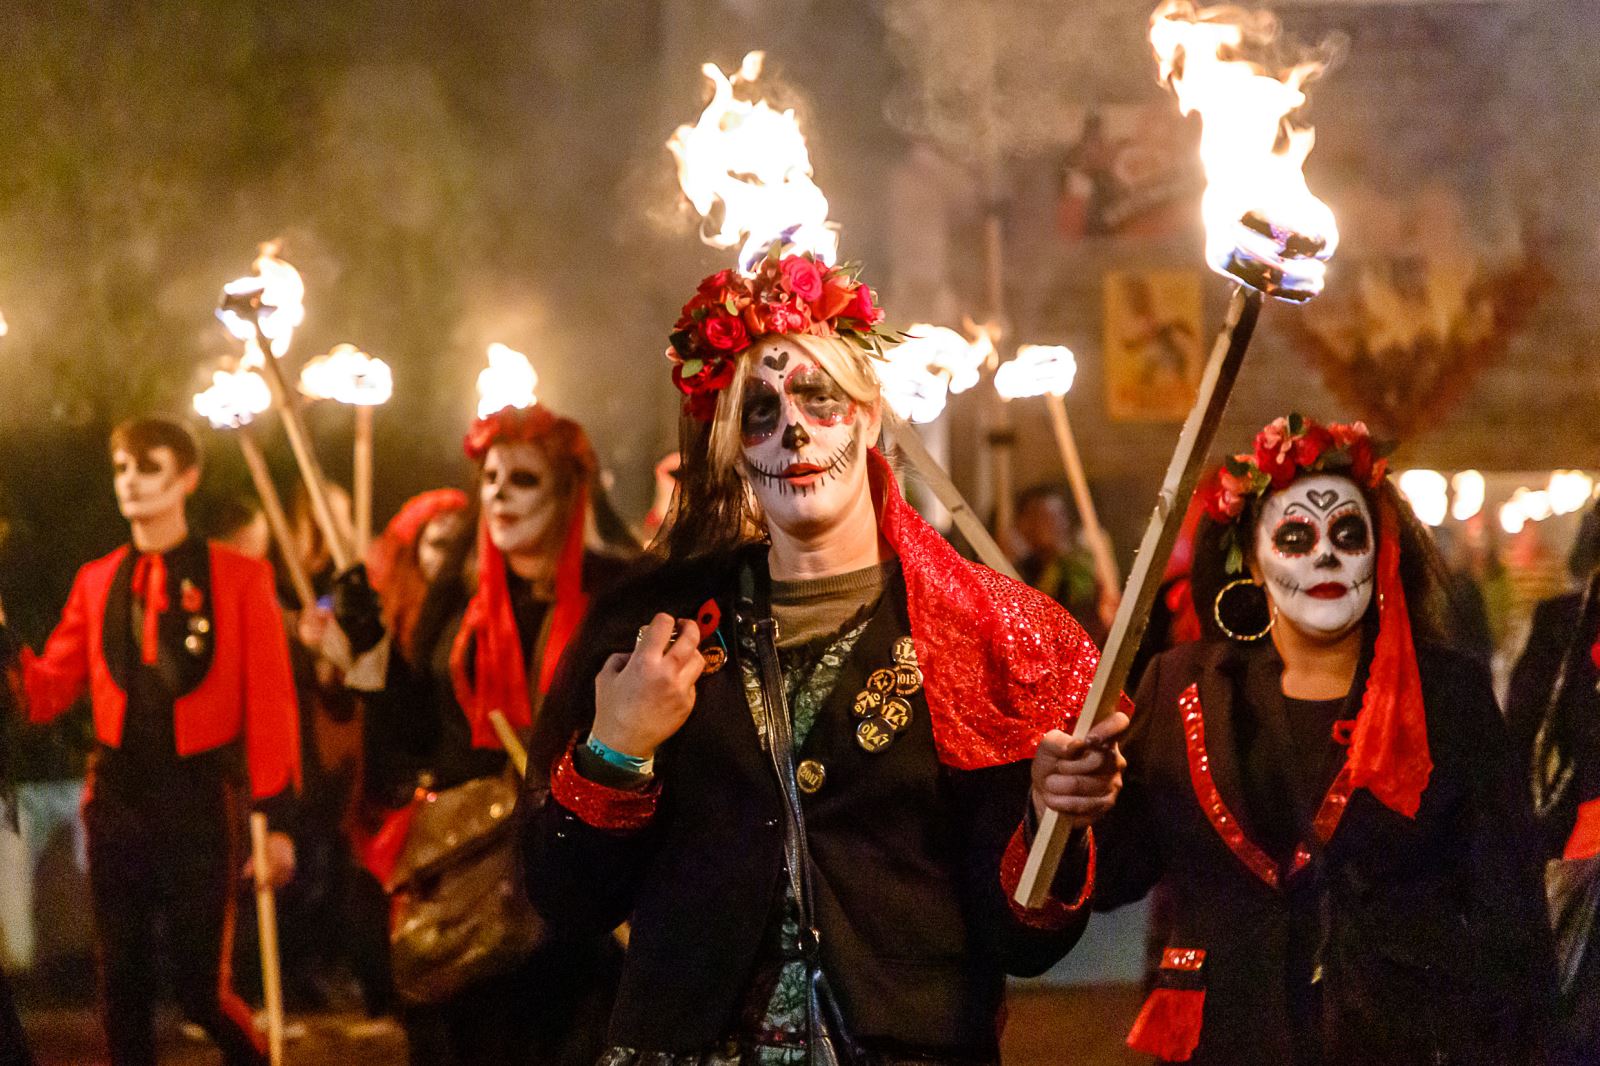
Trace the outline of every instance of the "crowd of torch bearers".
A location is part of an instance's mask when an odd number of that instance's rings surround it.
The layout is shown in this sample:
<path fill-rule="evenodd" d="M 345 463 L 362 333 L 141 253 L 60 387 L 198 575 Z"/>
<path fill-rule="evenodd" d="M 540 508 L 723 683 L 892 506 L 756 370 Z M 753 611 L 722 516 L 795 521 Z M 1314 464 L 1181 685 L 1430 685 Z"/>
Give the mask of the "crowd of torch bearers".
<path fill-rule="evenodd" d="M 988 371 L 1001 403 L 1042 396 L 1100 583 L 1116 613 L 1076 736 L 1081 737 L 1118 703 L 1180 523 L 1242 364 L 1264 297 L 1301 303 L 1317 295 L 1338 235 L 1331 212 L 1307 190 L 1300 170 L 1313 136 L 1287 118 L 1305 102 L 1303 84 L 1321 68 L 1308 62 L 1281 76 L 1232 58 L 1245 32 L 1236 22 L 1213 20 L 1188 0 L 1168 0 L 1154 13 L 1150 35 L 1165 81 L 1184 112 L 1202 115 L 1201 154 L 1209 181 L 1203 203 L 1207 263 L 1234 283 L 1233 296 L 1124 587 L 1109 536 L 1100 523 L 1064 401 L 1076 378 L 1077 360 L 1067 347 L 1021 344 L 1004 360 L 1000 325 L 966 323 L 966 332 L 922 323 L 908 328 L 879 366 L 886 396 L 905 421 L 895 442 L 986 564 L 1013 577 L 1016 569 L 910 424 L 931 422 L 943 412 L 947 395 L 971 390 Z M 194 396 L 194 410 L 216 428 L 234 431 L 298 604 L 309 609 L 317 600 L 252 423 L 272 409 L 281 420 L 315 519 L 339 572 L 365 557 L 373 532 L 373 411 L 388 401 L 395 385 L 388 365 L 348 343 L 305 362 L 293 388 L 281 365 L 305 316 L 303 280 L 271 242 L 263 246 L 252 273 L 225 285 L 217 317 L 244 348 L 238 360 L 214 372 L 211 386 Z M 679 128 L 670 142 L 685 196 L 703 216 L 702 238 L 716 248 L 734 250 L 741 268 L 751 268 L 778 237 L 830 264 L 837 258 L 840 233 L 812 176 L 807 148 L 794 114 L 735 93 L 760 78 L 763 55 L 756 51 L 731 77 L 707 63 L 714 96 L 694 125 Z M 353 531 L 338 522 L 301 407 L 322 399 L 353 407 Z M 265 997 L 272 1062 L 282 1059 L 283 1010 L 271 887 L 264 880 L 265 821 L 253 819 Z M 525 355 L 495 343 L 478 382 L 479 416 L 536 403 L 537 375 Z M 1017 894 L 1018 903 L 1036 904 L 1050 883 L 1067 836 L 1045 812 Z M 515 756 L 521 747 L 502 719 L 494 724 Z M 1000 320 L 996 280 L 989 310 Z M 991 248 L 991 276 L 998 272 L 998 251 Z"/>

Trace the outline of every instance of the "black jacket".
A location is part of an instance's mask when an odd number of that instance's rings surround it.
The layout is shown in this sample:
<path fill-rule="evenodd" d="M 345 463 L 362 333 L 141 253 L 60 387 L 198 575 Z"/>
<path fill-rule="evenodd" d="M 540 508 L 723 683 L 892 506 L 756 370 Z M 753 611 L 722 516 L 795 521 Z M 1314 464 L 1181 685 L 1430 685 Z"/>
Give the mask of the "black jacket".
<path fill-rule="evenodd" d="M 1192 1062 L 1242 1066 L 1253 1063 L 1503 1063 L 1528 1061 L 1550 986 L 1550 953 L 1538 859 L 1531 846 L 1530 817 L 1484 666 L 1455 653 L 1418 648 L 1433 771 L 1414 821 L 1390 810 L 1364 789 L 1355 790 L 1327 848 L 1314 847 L 1312 862 L 1271 887 L 1231 850 L 1198 797 L 1205 774 L 1193 768 L 1179 696 L 1196 684 L 1211 781 L 1248 839 L 1255 833 L 1242 784 L 1235 718 L 1241 697 L 1257 708 L 1281 707 L 1281 664 L 1269 641 L 1246 650 L 1214 641 L 1174 648 L 1154 660 L 1139 690 L 1136 714 L 1125 745 L 1129 766 L 1117 808 L 1095 829 L 1101 846 L 1095 906 L 1106 910 L 1140 898 L 1161 882 L 1176 900 L 1169 947 L 1205 950 L 1203 1029 Z"/>
<path fill-rule="evenodd" d="M 782 802 L 741 685 L 734 634 L 736 566 L 729 562 L 693 573 L 660 574 L 594 607 L 546 702 L 545 723 L 565 722 L 570 732 L 535 739 L 546 759 L 593 723 L 595 675 L 608 654 L 633 647 L 635 630 L 659 610 L 692 618 L 708 596 L 717 599 L 730 661 L 700 681 L 696 706 L 683 729 L 657 753 L 660 805 L 648 827 L 632 833 L 603 832 L 576 818 L 535 781 L 525 839 L 527 889 L 554 925 L 607 929 L 628 918 L 633 932 L 609 1037 L 613 1044 L 649 1051 L 693 1052 L 732 1033 L 780 887 L 783 868 Z M 872 1048 L 992 1057 L 997 1053 L 997 1029 L 1006 972 L 1037 975 L 1061 957 L 1081 935 L 1088 907 L 1080 907 L 1060 929 L 1033 929 L 1014 918 L 998 876 L 1001 856 L 1024 814 L 1029 788 L 1027 762 L 961 772 L 939 763 L 925 699 L 915 695 L 911 727 L 884 752 L 869 755 L 856 745 L 850 704 L 872 669 L 890 664 L 894 639 L 908 633 L 903 583 L 892 582 L 797 757 L 821 759 L 828 771 L 822 789 L 804 799 L 808 835 L 818 875 L 816 890 L 823 964 L 854 1036 Z M 1082 862 L 1057 882 L 1081 887 Z"/>

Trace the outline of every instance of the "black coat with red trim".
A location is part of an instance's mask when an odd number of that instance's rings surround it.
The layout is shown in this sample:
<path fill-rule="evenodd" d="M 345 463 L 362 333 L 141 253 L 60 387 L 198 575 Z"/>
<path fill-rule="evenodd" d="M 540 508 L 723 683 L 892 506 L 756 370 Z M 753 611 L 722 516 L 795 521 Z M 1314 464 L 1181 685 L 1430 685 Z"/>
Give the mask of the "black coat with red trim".
<path fill-rule="evenodd" d="M 585 736 L 594 716 L 594 679 L 608 654 L 633 648 L 635 631 L 659 610 L 690 619 L 714 596 L 731 659 L 699 682 L 696 705 L 685 726 L 656 755 L 659 801 L 638 827 L 601 829 L 575 812 L 559 781 L 573 772 L 570 758 L 561 761 L 556 784 L 532 779 L 524 840 L 528 891 L 556 929 L 604 929 L 631 920 L 630 946 L 608 1038 L 614 1044 L 647 1051 L 694 1052 L 740 1030 L 739 1011 L 783 878 L 783 803 L 743 690 L 734 630 L 736 568 L 726 562 L 625 587 L 595 606 L 564 662 L 546 704 L 533 752 L 560 752 L 575 733 Z M 962 771 L 941 764 L 923 694 L 914 695 L 911 726 L 881 753 L 869 754 L 857 746 L 851 704 L 871 670 L 892 664 L 894 641 L 910 632 L 902 584 L 891 583 L 796 758 L 821 760 L 828 776 L 820 790 L 803 798 L 808 835 L 818 873 L 815 894 L 824 971 L 841 1001 L 851 1034 L 873 1048 L 981 1058 L 995 1056 L 1005 973 L 1037 975 L 1074 945 L 1086 924 L 1084 855 L 1065 865 L 1056 891 L 1080 899 L 1075 907 L 1057 902 L 1023 917 L 1013 909 L 1002 881 L 1002 857 L 1010 857 L 1012 885 L 1022 857 L 1019 829 L 1031 784 L 1028 761 Z"/>
<path fill-rule="evenodd" d="M 1414 821 L 1384 806 L 1365 790 L 1353 791 L 1327 845 L 1312 842 L 1299 869 L 1262 868 L 1241 774 L 1244 761 L 1235 730 L 1238 700 L 1281 713 L 1280 662 L 1269 640 L 1247 649 L 1214 641 L 1181 646 L 1154 659 L 1137 695 L 1135 719 L 1123 747 L 1129 763 L 1118 805 L 1095 829 L 1100 847 L 1094 907 L 1106 910 L 1139 899 L 1160 882 L 1174 900 L 1168 952 L 1205 952 L 1198 972 L 1182 967 L 1193 955 L 1173 955 L 1146 1010 L 1147 1041 L 1182 1047 L 1182 1018 L 1158 1010 L 1165 989 L 1204 991 L 1203 1022 L 1191 1058 L 1168 1052 L 1173 1060 L 1236 1066 L 1294 1063 L 1509 1063 L 1530 1061 L 1551 978 L 1540 868 L 1530 832 L 1531 819 L 1484 666 L 1462 655 L 1418 647 L 1433 771 Z M 1312 837 L 1310 804 L 1302 802 L 1302 823 Z"/>

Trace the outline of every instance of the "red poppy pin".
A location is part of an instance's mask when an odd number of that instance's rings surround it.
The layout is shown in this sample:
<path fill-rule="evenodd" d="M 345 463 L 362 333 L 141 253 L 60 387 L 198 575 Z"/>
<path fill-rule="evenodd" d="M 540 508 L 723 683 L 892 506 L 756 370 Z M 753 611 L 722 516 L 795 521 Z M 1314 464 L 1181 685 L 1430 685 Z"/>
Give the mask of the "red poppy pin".
<path fill-rule="evenodd" d="M 180 606 L 184 612 L 192 614 L 199 613 L 204 605 L 204 596 L 200 589 L 190 580 L 185 579 L 181 582 L 180 591 Z"/>

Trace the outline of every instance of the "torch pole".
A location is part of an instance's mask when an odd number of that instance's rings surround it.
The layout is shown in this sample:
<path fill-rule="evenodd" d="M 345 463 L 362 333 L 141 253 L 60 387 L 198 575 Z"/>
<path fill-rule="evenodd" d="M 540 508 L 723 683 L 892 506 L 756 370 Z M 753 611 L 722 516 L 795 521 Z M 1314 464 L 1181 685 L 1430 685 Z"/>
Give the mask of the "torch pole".
<path fill-rule="evenodd" d="M 304 565 L 294 543 L 290 527 L 279 495 L 260 447 L 249 427 L 244 425 L 237 430 L 237 438 L 274 539 L 278 544 L 280 555 L 302 609 L 309 609 L 316 601 L 314 589 L 305 571 Z"/>
<path fill-rule="evenodd" d="M 369 405 L 356 405 L 352 480 L 353 484 L 353 502 L 355 513 L 355 554 L 359 560 L 366 557 L 371 538 L 373 501 L 373 407 Z"/>
<path fill-rule="evenodd" d="M 1119 588 L 1121 581 L 1109 535 L 1100 522 L 1062 396 L 1046 392 L 1045 397 L 1058 447 L 1092 556 L 1101 588 L 1109 592 Z"/>
<path fill-rule="evenodd" d="M 488 715 L 491 725 L 519 776 L 525 778 L 527 770 L 527 750 L 501 710 L 490 710 Z"/>
<path fill-rule="evenodd" d="M 258 811 L 250 815 L 251 840 L 264 999 L 271 1066 L 280 1066 L 283 1060 L 284 1020 L 274 891 L 269 880 L 267 847 L 268 829 L 266 816 Z"/>
<path fill-rule="evenodd" d="M 895 429 L 895 444 L 950 513 L 954 522 L 979 556 L 981 561 L 996 571 L 1016 580 L 1021 580 L 1014 567 L 993 537 L 965 500 L 948 475 L 933 457 L 910 423 L 899 423 Z"/>
<path fill-rule="evenodd" d="M 263 366 L 262 373 L 268 382 L 283 419 L 284 426 L 312 505 L 314 517 L 327 543 L 337 569 L 342 572 L 352 563 L 351 554 L 329 504 L 322 472 L 311 445 L 303 421 L 284 380 L 281 370 L 266 338 L 260 338 Z"/>
<path fill-rule="evenodd" d="M 1164 571 L 1241 366 L 1261 308 L 1261 293 L 1241 285 L 1234 289 L 1226 320 L 1210 353 L 1195 404 L 1185 422 L 1133 566 L 1088 695 L 1073 732 L 1074 738 L 1084 738 L 1097 720 L 1111 713 L 1119 702 L 1132 661 L 1138 649 Z M 1047 897 L 1071 831 L 1052 809 L 1044 811 L 1014 898 L 1022 906 L 1037 907 Z"/>

